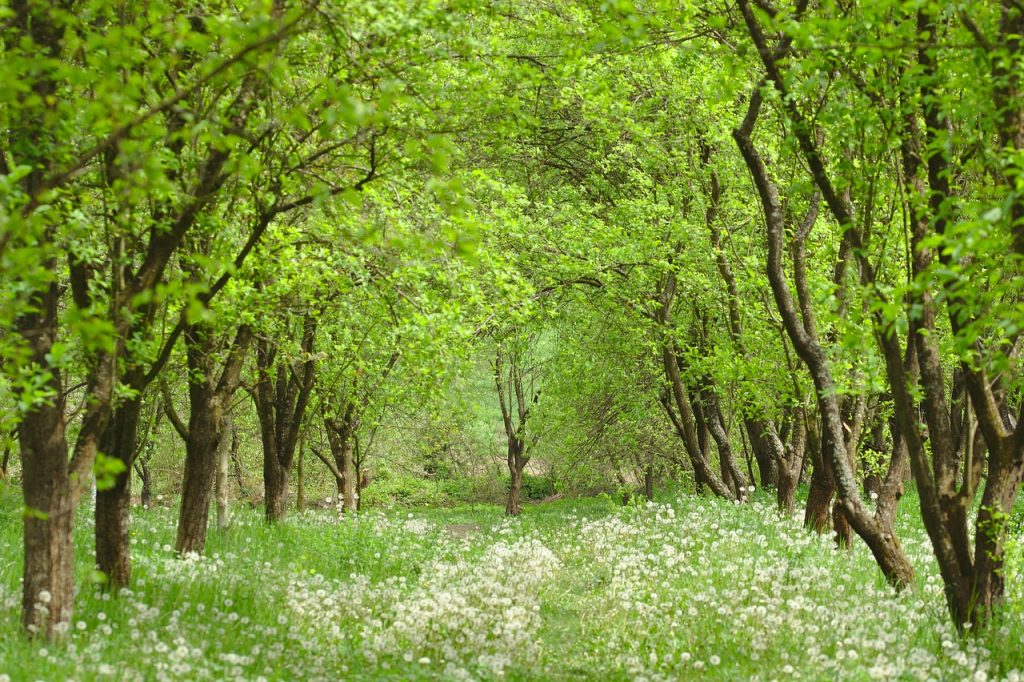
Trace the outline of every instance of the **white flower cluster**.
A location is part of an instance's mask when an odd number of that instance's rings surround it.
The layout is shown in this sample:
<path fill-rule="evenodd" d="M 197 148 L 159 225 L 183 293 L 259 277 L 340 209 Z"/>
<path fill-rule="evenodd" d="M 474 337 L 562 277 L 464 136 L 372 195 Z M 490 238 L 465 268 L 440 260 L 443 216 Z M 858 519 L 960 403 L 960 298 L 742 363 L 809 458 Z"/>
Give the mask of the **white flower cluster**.
<path fill-rule="evenodd" d="M 329 581 L 320 576 L 292 578 L 287 589 L 288 606 L 293 614 L 306 616 L 305 624 L 329 640 L 361 642 L 361 650 L 369 665 L 385 667 L 414 663 L 442 671 L 445 677 L 499 676 L 512 662 L 535 659 L 541 654 L 536 634 L 540 626 L 540 589 L 561 567 L 553 552 L 535 539 L 523 539 L 510 543 L 501 541 L 489 546 L 474 560 L 434 561 L 422 567 L 419 581 L 415 585 L 398 576 L 373 585 L 368 577 L 354 574 L 346 581 Z"/>

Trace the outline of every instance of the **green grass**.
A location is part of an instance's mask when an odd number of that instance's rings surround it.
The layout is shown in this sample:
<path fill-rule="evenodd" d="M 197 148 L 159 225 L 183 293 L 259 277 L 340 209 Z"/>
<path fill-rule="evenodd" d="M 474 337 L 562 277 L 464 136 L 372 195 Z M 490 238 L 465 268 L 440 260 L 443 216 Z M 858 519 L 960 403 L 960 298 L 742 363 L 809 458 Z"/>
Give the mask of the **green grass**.
<path fill-rule="evenodd" d="M 657 504 L 621 508 L 609 497 L 528 505 L 520 519 L 503 520 L 500 506 L 482 505 L 380 512 L 344 518 L 326 510 L 292 515 L 284 526 L 267 527 L 256 510 L 236 510 L 235 526 L 226 533 L 211 532 L 205 559 L 183 559 L 173 556 L 174 508 L 138 511 L 133 519 L 134 579 L 130 590 L 115 596 L 97 589 L 91 565 L 92 526 L 87 509 L 80 510 L 76 531 L 79 595 L 70 632 L 54 644 L 28 640 L 19 633 L 20 503 L 15 490 L 0 491 L 0 607 L 0 672 L 13 680 L 499 679 L 920 679 L 1013 678 L 1024 665 L 1024 601 L 1021 594 L 1020 527 L 1015 527 L 1008 573 L 1010 594 L 1002 619 L 983 635 L 959 638 L 948 624 L 933 560 L 910 497 L 903 500 L 899 532 L 919 574 L 916 588 L 898 596 L 887 587 L 863 545 L 838 553 L 828 538 L 805 533 L 797 519 L 779 519 L 767 495 L 745 506 L 667 492 Z M 459 524 L 471 527 L 455 535 L 447 527 Z"/>

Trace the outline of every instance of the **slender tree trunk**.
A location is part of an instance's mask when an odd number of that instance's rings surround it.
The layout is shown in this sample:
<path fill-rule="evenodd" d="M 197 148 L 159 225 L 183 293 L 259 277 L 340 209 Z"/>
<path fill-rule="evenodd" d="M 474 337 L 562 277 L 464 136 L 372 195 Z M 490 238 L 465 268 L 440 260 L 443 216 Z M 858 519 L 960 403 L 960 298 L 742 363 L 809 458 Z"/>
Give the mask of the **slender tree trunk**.
<path fill-rule="evenodd" d="M 300 348 L 306 358 L 295 366 L 279 357 L 277 348 L 272 344 L 262 340 L 257 343 L 256 354 L 259 377 L 254 395 L 260 427 L 263 455 L 265 518 L 268 523 L 276 523 L 285 517 L 287 510 L 288 485 L 290 472 L 299 440 L 303 420 L 315 379 L 315 363 L 312 354 L 316 331 L 316 319 L 309 312 L 303 318 Z"/>
<path fill-rule="evenodd" d="M 354 466 L 355 478 L 357 482 L 356 490 L 355 511 L 361 510 L 362 496 L 362 491 L 369 483 L 369 477 L 364 475 L 362 468 L 364 452 L 360 448 L 360 442 L 357 435 L 355 439 L 354 451 L 355 455 L 354 460 Z"/>
<path fill-rule="evenodd" d="M 664 397 L 666 409 L 688 454 L 695 473 L 695 479 L 707 485 L 715 495 L 729 499 L 735 499 L 734 495 L 725 482 L 714 473 L 706 457 L 701 452 L 697 436 L 696 419 L 690 398 L 682 379 L 674 345 L 667 341 L 662 348 L 662 361 L 669 387 L 669 395 Z M 674 289 L 674 283 L 668 288 Z"/>
<path fill-rule="evenodd" d="M 250 499 L 250 493 L 246 485 L 245 476 L 239 456 L 239 442 L 237 429 L 235 429 L 232 434 L 230 459 L 233 465 L 233 472 L 241 499 Z"/>
<path fill-rule="evenodd" d="M 741 126 L 734 131 L 733 136 L 754 179 L 764 212 L 768 246 L 767 273 L 779 313 L 794 347 L 811 374 L 815 386 L 818 409 L 822 426 L 822 460 L 831 463 L 844 513 L 858 534 L 867 544 L 884 575 L 891 584 L 901 588 L 912 583 L 914 571 L 895 534 L 880 525 L 861 500 L 844 443 L 842 419 L 829 360 L 818 339 L 813 310 L 806 306 L 803 313 L 798 312 L 783 269 L 783 238 L 785 222 L 777 188 L 769 176 L 765 164 L 751 141 L 751 134 L 760 110 L 761 92 L 755 90 Z M 777 52 L 767 46 L 759 24 L 748 0 L 740 0 L 740 9 L 770 78 L 781 92 L 785 87 L 773 61 Z M 797 291 L 806 290 L 807 284 L 805 273 L 796 270 Z M 845 219 L 840 221 L 850 234 L 857 226 L 852 220 Z M 830 191 L 825 198 L 830 205 L 840 202 Z M 789 111 L 794 111 L 796 105 L 781 93 Z M 803 242 L 810 225 L 801 228 L 799 241 Z M 800 140 L 803 145 L 812 144 L 802 134 Z M 808 154 L 809 160 L 820 164 L 820 159 Z"/>
<path fill-rule="evenodd" d="M 649 463 L 644 471 L 644 493 L 647 500 L 652 501 L 654 500 L 654 470 L 653 463 Z"/>
<path fill-rule="evenodd" d="M 344 513 L 358 511 L 358 480 L 355 467 L 355 430 L 358 425 L 354 420 L 355 410 L 352 404 L 339 418 L 325 420 L 328 433 L 328 440 L 331 448 L 336 470 L 341 477 L 336 477 L 338 499 Z"/>
<path fill-rule="evenodd" d="M 234 429 L 232 421 L 230 416 L 225 416 L 222 420 L 219 440 L 217 450 L 217 466 L 215 484 L 215 490 L 217 513 L 216 517 L 217 529 L 220 533 L 227 530 L 230 525 L 229 492 L 229 472 L 231 440 Z"/>
<path fill-rule="evenodd" d="M 297 466 L 296 493 L 296 511 L 302 512 L 306 506 L 305 497 L 305 473 L 304 460 L 305 452 L 303 444 L 300 442 L 298 451 Z"/>
<path fill-rule="evenodd" d="M 497 351 L 494 367 L 494 375 L 507 443 L 507 464 L 510 474 L 510 485 L 505 512 L 506 516 L 518 516 L 521 512 L 521 491 L 524 469 L 530 458 L 527 451 L 527 432 L 531 406 L 536 403 L 539 397 L 539 392 L 535 393 L 530 401 L 524 389 L 524 373 L 517 356 L 513 356 L 506 375 L 504 368 L 504 354 L 499 346 Z M 534 436 L 531 442 L 536 443 L 538 436 Z"/>
<path fill-rule="evenodd" d="M 140 502 L 143 509 L 149 509 L 152 505 L 152 479 L 148 457 L 138 459 L 136 466 L 136 471 L 141 481 Z"/>
<path fill-rule="evenodd" d="M 344 513 L 353 512 L 357 511 L 357 495 L 358 481 L 355 468 L 354 447 L 354 439 L 350 437 L 347 441 L 343 450 L 342 464 L 339 471 L 342 473 L 341 492 Z"/>
<path fill-rule="evenodd" d="M 803 409 L 799 409 L 793 417 L 793 425 L 790 443 L 784 447 L 781 443 L 777 444 L 784 449 L 784 456 L 779 458 L 777 469 L 777 501 L 780 511 L 789 518 L 793 515 L 795 507 L 795 495 L 807 453 L 807 427 Z"/>

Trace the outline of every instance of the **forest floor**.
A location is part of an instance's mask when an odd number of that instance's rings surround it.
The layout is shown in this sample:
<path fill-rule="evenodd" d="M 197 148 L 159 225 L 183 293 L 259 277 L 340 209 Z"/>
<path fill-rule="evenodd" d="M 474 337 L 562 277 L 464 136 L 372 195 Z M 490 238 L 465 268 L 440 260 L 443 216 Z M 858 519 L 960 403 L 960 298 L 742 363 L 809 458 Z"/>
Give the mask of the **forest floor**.
<path fill-rule="evenodd" d="M 77 529 L 80 591 L 73 623 L 64 638 L 51 644 L 27 641 L 19 632 L 20 506 L 14 490 L 0 494 L 0 680 L 49 680 L 632 679 L 886 679 L 956 680 L 1021 679 L 1024 668 L 1024 604 L 1020 524 L 1015 525 L 1007 581 L 1012 591 L 1001 620 L 982 635 L 958 637 L 947 621 L 940 581 L 911 497 L 905 498 L 898 529 L 919 573 L 916 587 L 898 595 L 886 586 L 863 544 L 838 552 L 827 537 L 804 532 L 798 518 L 780 519 L 767 495 L 743 506 L 686 495 L 622 508 L 609 498 L 570 500 L 527 506 L 521 519 L 503 520 L 500 508 L 488 506 L 372 512 L 346 517 L 323 510 L 292 515 L 282 527 L 266 527 L 257 511 L 239 510 L 232 530 L 211 534 L 206 558 L 177 559 L 172 552 L 175 509 L 157 508 L 134 514 L 134 577 L 131 589 L 114 596 L 99 590 L 90 567 L 92 526 L 88 509 L 82 509 Z"/>

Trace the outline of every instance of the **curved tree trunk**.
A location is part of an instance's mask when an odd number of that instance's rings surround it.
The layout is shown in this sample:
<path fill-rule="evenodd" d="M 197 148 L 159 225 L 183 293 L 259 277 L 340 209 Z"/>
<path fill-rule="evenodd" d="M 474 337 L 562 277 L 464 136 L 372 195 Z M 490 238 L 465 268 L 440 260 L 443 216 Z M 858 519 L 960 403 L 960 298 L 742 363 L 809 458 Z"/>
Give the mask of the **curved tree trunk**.
<path fill-rule="evenodd" d="M 776 304 L 795 349 L 811 373 L 817 394 L 818 410 L 822 425 L 822 458 L 831 464 L 843 511 L 853 528 L 868 546 L 887 579 L 895 586 L 902 587 L 912 583 L 914 571 L 895 534 L 880 525 L 861 500 L 845 446 L 842 418 L 828 358 L 818 340 L 813 311 L 805 310 L 801 320 L 783 271 L 783 248 L 784 218 L 776 187 L 769 177 L 763 161 L 750 139 L 760 110 L 761 100 L 760 91 L 754 90 L 744 121 L 734 132 L 733 136 L 754 179 L 764 212 L 768 241 L 767 273 Z M 774 69 L 774 53 L 765 43 L 760 27 L 748 0 L 739 0 L 742 14 L 772 80 L 781 88 L 781 77 Z M 797 289 L 807 287 L 797 272 Z M 851 221 L 843 224 L 851 231 L 856 228 Z"/>

